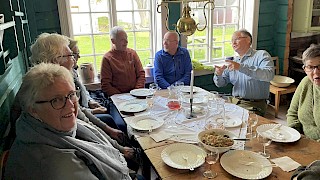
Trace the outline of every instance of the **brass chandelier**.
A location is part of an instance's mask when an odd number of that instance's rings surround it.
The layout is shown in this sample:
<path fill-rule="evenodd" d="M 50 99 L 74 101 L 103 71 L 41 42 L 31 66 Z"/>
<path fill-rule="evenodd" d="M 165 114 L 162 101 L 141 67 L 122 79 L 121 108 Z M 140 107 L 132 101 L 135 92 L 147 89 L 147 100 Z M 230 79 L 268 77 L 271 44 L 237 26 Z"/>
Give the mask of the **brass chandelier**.
<path fill-rule="evenodd" d="M 182 3 L 183 5 L 182 17 L 178 20 L 177 24 L 172 24 L 179 33 L 188 36 L 193 35 L 196 30 L 201 31 L 203 31 L 207 26 L 207 20 L 205 12 L 205 7 L 206 9 L 207 4 L 211 4 L 211 8 L 213 11 L 214 7 L 214 0 L 161 0 L 161 1 L 157 6 L 157 12 L 161 14 L 161 11 L 159 11 L 159 7 L 163 6 L 165 7 L 167 11 L 166 22 L 166 28 L 169 32 L 168 23 L 169 10 L 165 3 Z M 189 5 L 187 4 L 190 2 L 206 2 L 203 8 L 203 12 L 205 20 L 205 25 L 203 28 L 199 28 L 199 23 L 196 24 L 195 20 L 190 16 L 191 9 Z"/>

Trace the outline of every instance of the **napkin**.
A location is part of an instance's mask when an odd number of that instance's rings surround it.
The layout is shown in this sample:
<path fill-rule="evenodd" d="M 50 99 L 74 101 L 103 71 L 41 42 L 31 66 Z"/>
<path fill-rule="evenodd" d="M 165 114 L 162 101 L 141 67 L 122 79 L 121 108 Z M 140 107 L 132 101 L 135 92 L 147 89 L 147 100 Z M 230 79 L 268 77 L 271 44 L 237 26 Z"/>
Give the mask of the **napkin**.
<path fill-rule="evenodd" d="M 122 100 L 129 100 L 134 99 L 136 98 L 130 95 L 122 95 L 117 97 Z"/>
<path fill-rule="evenodd" d="M 157 143 L 161 141 L 165 140 L 171 137 L 173 135 L 168 133 L 167 133 L 163 131 L 159 131 L 161 132 L 158 132 L 150 134 L 150 137 L 156 141 Z"/>
<path fill-rule="evenodd" d="M 289 172 L 293 170 L 294 170 L 300 166 L 302 165 L 300 164 L 289 157 L 287 156 L 282 157 L 273 159 L 270 160 L 273 162 L 278 166 L 284 171 Z"/>

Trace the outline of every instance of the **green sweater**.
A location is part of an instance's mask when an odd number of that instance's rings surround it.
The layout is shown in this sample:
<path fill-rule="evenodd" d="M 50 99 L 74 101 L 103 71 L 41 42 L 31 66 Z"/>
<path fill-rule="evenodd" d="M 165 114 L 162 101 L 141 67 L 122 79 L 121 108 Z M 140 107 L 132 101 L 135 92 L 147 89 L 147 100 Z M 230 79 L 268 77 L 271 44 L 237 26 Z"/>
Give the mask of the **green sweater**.
<path fill-rule="evenodd" d="M 290 105 L 287 115 L 287 120 L 288 126 L 297 129 L 301 134 L 305 134 L 308 137 L 315 140 L 320 140 L 320 87 L 313 84 L 308 77 L 304 77 L 298 86 L 295 92 Z"/>

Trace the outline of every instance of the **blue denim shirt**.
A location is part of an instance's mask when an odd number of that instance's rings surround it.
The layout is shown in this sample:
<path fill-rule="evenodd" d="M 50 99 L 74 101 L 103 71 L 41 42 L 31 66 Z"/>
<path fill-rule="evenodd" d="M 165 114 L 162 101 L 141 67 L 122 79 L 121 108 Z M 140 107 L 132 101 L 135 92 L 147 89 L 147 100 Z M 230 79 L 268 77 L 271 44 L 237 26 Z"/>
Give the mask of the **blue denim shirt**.
<path fill-rule="evenodd" d="M 159 87 L 163 89 L 165 89 L 172 84 L 173 84 L 178 81 L 184 82 L 185 85 L 190 85 L 190 78 L 192 67 L 192 65 L 189 53 L 187 49 L 182 47 L 178 47 L 177 52 L 173 56 L 163 50 L 158 51 L 155 56 L 154 67 L 154 79 L 156 83 L 158 83 Z"/>
<path fill-rule="evenodd" d="M 235 57 L 233 61 L 240 63 L 240 70 L 230 71 L 229 69 L 225 69 L 222 75 L 220 76 L 215 75 L 213 79 L 215 83 L 218 87 L 222 87 L 230 83 L 234 85 L 233 87 L 232 94 L 234 96 L 238 96 L 247 99 L 269 99 L 269 90 L 270 82 L 274 77 L 274 66 L 273 62 L 269 53 L 263 50 L 255 50 L 250 48 L 241 60 L 240 57 Z"/>

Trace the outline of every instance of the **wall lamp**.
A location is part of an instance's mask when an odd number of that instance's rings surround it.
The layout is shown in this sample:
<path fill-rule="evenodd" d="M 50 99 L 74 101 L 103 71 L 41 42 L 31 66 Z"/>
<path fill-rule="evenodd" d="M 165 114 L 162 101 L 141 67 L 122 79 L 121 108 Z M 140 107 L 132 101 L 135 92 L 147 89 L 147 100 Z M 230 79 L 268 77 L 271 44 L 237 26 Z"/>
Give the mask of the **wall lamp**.
<path fill-rule="evenodd" d="M 196 30 L 201 31 L 203 31 L 207 26 L 207 20 L 205 12 L 205 7 L 206 9 L 207 4 L 211 4 L 211 9 L 213 10 L 215 6 L 214 5 L 214 0 L 160 0 L 160 4 L 159 1 L 157 7 L 157 12 L 160 13 L 162 12 L 159 10 L 161 6 L 165 7 L 167 11 L 166 22 L 166 28 L 169 32 L 168 23 L 169 9 L 166 3 L 182 3 L 183 5 L 182 17 L 178 20 L 177 24 L 172 24 L 179 33 L 188 36 L 193 35 Z M 205 20 L 205 25 L 202 29 L 198 27 L 199 23 L 196 24 L 195 20 L 190 16 L 191 9 L 189 5 L 187 4 L 190 2 L 206 2 L 203 8 L 203 12 Z"/>

